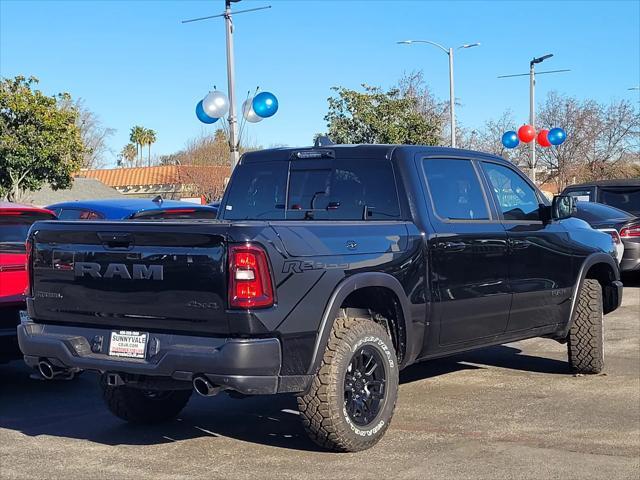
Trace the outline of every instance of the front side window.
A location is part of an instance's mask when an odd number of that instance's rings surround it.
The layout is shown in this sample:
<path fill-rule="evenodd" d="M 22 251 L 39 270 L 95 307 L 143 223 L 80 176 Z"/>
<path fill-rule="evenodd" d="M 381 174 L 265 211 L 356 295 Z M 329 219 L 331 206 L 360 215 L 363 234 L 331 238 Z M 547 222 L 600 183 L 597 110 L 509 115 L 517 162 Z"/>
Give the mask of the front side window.
<path fill-rule="evenodd" d="M 482 162 L 483 168 L 494 193 L 503 216 L 504 220 L 517 221 L 535 221 L 540 220 L 539 211 L 539 201 L 534 189 L 517 173 L 511 169 L 502 165 Z"/>
<path fill-rule="evenodd" d="M 488 209 L 477 174 L 470 160 L 446 159 L 424 159 L 424 168 L 427 181 L 435 212 L 441 218 L 452 220 L 489 220 Z"/>

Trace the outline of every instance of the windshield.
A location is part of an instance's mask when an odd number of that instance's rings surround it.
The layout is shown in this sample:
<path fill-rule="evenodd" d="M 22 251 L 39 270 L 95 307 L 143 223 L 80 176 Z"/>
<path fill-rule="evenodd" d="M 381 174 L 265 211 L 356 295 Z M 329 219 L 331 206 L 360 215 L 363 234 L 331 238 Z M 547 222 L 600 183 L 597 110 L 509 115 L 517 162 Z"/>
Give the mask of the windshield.
<path fill-rule="evenodd" d="M 600 202 L 634 214 L 636 215 L 640 215 L 640 187 L 632 187 L 628 188 L 624 188 L 608 189 L 602 188 Z"/>
<path fill-rule="evenodd" d="M 20 211 L 18 210 L 14 211 L 12 210 L 8 212 L 0 213 L 0 251 L 24 251 L 24 246 L 30 226 L 35 222 L 39 220 L 50 220 L 55 218 L 53 215 L 42 212 Z"/>

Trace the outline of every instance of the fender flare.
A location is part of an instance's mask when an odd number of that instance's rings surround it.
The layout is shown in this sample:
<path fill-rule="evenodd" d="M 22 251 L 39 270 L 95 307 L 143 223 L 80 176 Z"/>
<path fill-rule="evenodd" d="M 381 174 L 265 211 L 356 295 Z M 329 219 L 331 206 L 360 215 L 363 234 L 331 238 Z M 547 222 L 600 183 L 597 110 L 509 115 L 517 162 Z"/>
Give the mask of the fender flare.
<path fill-rule="evenodd" d="M 391 275 L 379 272 L 363 272 L 348 277 L 339 283 L 333 291 L 325 308 L 315 342 L 308 374 L 315 374 L 320 365 L 335 319 L 344 300 L 353 292 L 359 289 L 369 287 L 383 287 L 393 291 L 399 300 L 403 318 L 403 325 L 408 339 L 412 333 L 410 329 L 410 308 L 407 296 L 400 282 Z M 410 352 L 406 352 L 405 360 L 407 356 Z"/>
<path fill-rule="evenodd" d="M 606 264 L 611 268 L 614 273 L 614 280 L 610 286 L 614 286 L 615 282 L 619 281 L 620 276 L 619 272 L 619 268 L 612 256 L 602 252 L 597 252 L 589 255 L 583 262 L 579 270 L 576 283 L 573 290 L 571 298 L 571 305 L 569 317 L 565 328 L 562 332 L 564 337 L 568 333 L 572 325 L 574 313 L 576 307 L 578 296 L 584 282 L 586 275 L 590 268 L 597 264 Z"/>

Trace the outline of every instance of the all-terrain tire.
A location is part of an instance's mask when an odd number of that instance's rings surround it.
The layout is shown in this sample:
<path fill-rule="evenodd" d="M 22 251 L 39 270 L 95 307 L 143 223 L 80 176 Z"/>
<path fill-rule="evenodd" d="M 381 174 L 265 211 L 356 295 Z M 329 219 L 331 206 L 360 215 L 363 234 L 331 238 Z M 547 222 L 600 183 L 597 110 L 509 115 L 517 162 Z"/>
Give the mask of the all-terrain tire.
<path fill-rule="evenodd" d="M 190 390 L 147 391 L 126 386 L 108 386 L 102 381 L 103 398 L 109 410 L 116 416 L 128 422 L 136 424 L 149 424 L 158 423 L 175 418 L 186 405 L 193 391 Z"/>
<path fill-rule="evenodd" d="M 593 279 L 585 279 L 580 291 L 574 313 L 572 325 L 567 338 L 568 354 L 569 363 L 574 372 L 582 374 L 598 374 L 604 369 L 604 342 L 602 288 L 598 281 Z"/>
<path fill-rule="evenodd" d="M 393 414 L 397 397 L 399 374 L 398 362 L 392 342 L 384 328 L 370 319 L 364 318 L 349 318 L 344 314 L 335 320 L 319 370 L 315 376 L 309 389 L 305 394 L 298 397 L 298 406 L 304 426 L 310 438 L 317 444 L 332 451 L 347 452 L 360 451 L 371 447 L 377 443 L 387 430 Z M 361 397 L 354 395 L 352 386 L 346 393 L 347 385 L 355 385 L 352 379 L 356 378 L 355 372 L 366 372 L 356 380 L 361 392 L 378 389 L 383 392 L 383 398 L 378 391 L 373 398 L 378 399 L 375 408 L 365 410 L 369 413 L 357 418 L 363 410 Z M 367 366 L 374 365 L 367 360 L 367 365 L 357 370 L 353 367 L 362 358 L 366 359 L 367 353 L 378 367 L 373 367 L 374 371 L 367 373 Z M 365 377 L 367 385 L 363 386 L 362 381 Z M 353 405 L 358 405 L 355 413 Z"/>

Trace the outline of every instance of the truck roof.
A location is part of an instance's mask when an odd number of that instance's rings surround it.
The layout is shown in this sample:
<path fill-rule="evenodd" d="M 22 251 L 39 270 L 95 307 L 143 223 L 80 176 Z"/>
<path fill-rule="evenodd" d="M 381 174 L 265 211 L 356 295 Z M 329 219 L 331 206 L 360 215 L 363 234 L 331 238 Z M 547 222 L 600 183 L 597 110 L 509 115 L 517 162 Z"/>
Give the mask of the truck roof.
<path fill-rule="evenodd" d="M 640 186 L 640 178 L 632 178 L 630 179 L 624 179 L 602 180 L 593 181 L 570 185 L 566 187 L 566 189 L 581 188 L 594 186 L 607 187 L 635 187 Z"/>
<path fill-rule="evenodd" d="M 242 163 L 247 163 L 273 161 L 285 161 L 290 159 L 298 152 L 315 152 L 332 151 L 336 159 L 347 159 L 368 158 L 372 160 L 390 158 L 393 151 L 409 154 L 421 153 L 427 156 L 461 156 L 479 158 L 485 158 L 506 163 L 510 163 L 500 157 L 487 153 L 470 150 L 446 147 L 415 145 L 371 144 L 361 144 L 355 145 L 345 144 L 317 147 L 312 146 L 304 147 L 289 147 L 277 148 L 247 152 L 242 157 Z"/>

